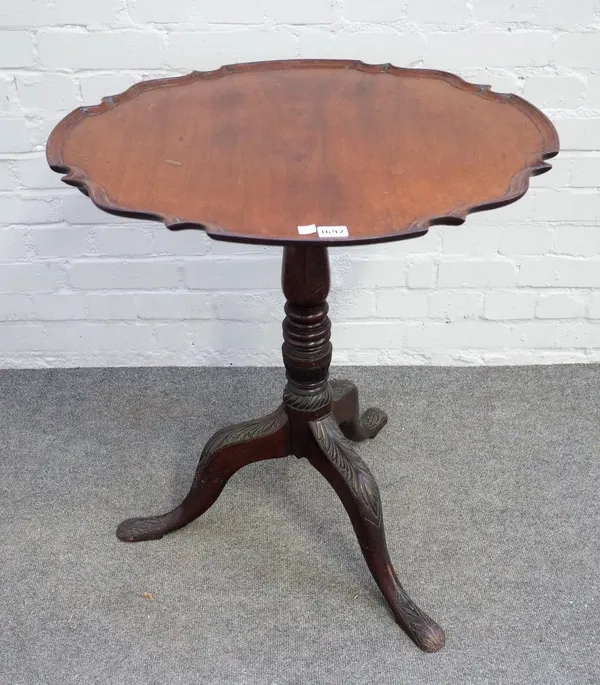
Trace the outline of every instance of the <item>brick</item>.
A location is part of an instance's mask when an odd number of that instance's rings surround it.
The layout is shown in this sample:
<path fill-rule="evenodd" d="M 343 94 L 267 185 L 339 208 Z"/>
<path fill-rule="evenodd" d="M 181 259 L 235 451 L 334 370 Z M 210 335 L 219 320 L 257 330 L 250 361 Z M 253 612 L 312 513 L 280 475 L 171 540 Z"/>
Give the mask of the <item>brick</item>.
<path fill-rule="evenodd" d="M 497 254 L 499 241 L 499 228 L 490 226 L 488 227 L 478 227 L 469 222 L 461 226 L 449 226 L 445 227 L 442 235 L 442 252 L 445 254 L 461 254 L 489 256 Z"/>
<path fill-rule="evenodd" d="M 392 289 L 386 289 L 376 294 L 376 313 L 377 317 L 404 319 L 420 319 L 427 316 L 428 306 L 428 299 L 425 293 Z"/>
<path fill-rule="evenodd" d="M 51 4 L 50 13 L 51 22 L 59 26 L 63 24 L 74 25 L 115 25 L 119 23 L 121 14 L 125 9 L 125 0 L 102 0 L 102 2 L 92 3 L 83 3 L 78 0 L 56 0 Z"/>
<path fill-rule="evenodd" d="M 71 285 L 75 288 L 86 289 L 130 289 L 134 290 L 145 289 L 176 288 L 179 284 L 179 270 L 177 264 L 161 261 L 142 260 L 120 261 L 96 260 L 89 259 L 85 261 L 75 262 L 69 265 L 68 270 Z"/>
<path fill-rule="evenodd" d="M 32 148 L 28 127 L 25 119 L 9 118 L 0 118 L 0 153 L 29 152 Z"/>
<path fill-rule="evenodd" d="M 426 234 L 417 238 L 410 238 L 406 240 L 396 240 L 384 243 L 375 243 L 368 245 L 354 245 L 350 251 L 352 258 L 360 260 L 367 259 L 393 259 L 398 261 L 402 260 L 411 255 L 417 255 L 422 256 L 427 255 L 432 256 L 440 252 L 441 238 L 441 232 L 438 227 L 434 227 Z"/>
<path fill-rule="evenodd" d="M 94 253 L 100 256 L 112 256 L 117 257 L 122 256 L 151 255 L 154 251 L 153 237 L 150 232 L 134 225 L 126 225 L 124 226 L 106 226 L 94 227 L 90 233 L 94 248 Z"/>
<path fill-rule="evenodd" d="M 577 0 L 577 2 L 567 3 L 562 0 L 542 0 L 541 4 L 536 8 L 535 17 L 535 22 L 541 26 L 547 26 L 556 27 L 562 30 L 567 27 L 579 24 L 585 26 L 594 21 L 594 12 L 596 0 Z"/>
<path fill-rule="evenodd" d="M 81 104 L 74 79 L 70 76 L 44 73 L 42 74 L 27 74 L 16 78 L 19 97 L 23 106 L 28 109 L 53 110 L 70 110 Z"/>
<path fill-rule="evenodd" d="M 439 253 L 441 244 L 443 231 L 442 227 L 434 226 L 426 233 L 418 237 L 387 242 L 383 244 L 356 245 L 351 248 L 351 254 L 353 258 L 361 259 L 374 257 L 378 258 L 399 259 L 404 259 L 409 255 L 414 255 L 431 254 Z"/>
<path fill-rule="evenodd" d="M 564 189 L 566 190 L 541 191 L 532 192 L 533 206 L 533 218 L 538 221 L 562 221 L 566 222 L 587 221 L 598 221 L 600 217 L 600 194 L 596 192 L 587 192 L 579 190 Z"/>
<path fill-rule="evenodd" d="M 376 308 L 376 294 L 374 291 L 362 289 L 356 290 L 347 289 L 343 290 L 334 289 L 328 298 L 330 310 L 330 318 L 336 321 L 345 321 L 351 319 L 358 319 L 371 318 L 375 316 Z M 283 302 L 278 310 L 280 313 Z M 273 316 L 277 315 L 274 310 Z"/>
<path fill-rule="evenodd" d="M 15 173 L 13 171 L 15 165 L 14 161 L 0 160 L 0 190 L 13 190 L 18 186 Z"/>
<path fill-rule="evenodd" d="M 335 18 L 332 0 L 304 0 L 301 2 L 282 2 L 279 0 L 269 0 L 267 12 L 267 16 L 273 19 L 278 23 L 307 25 L 314 24 L 327 24 L 332 22 Z"/>
<path fill-rule="evenodd" d="M 530 21 L 535 18 L 535 10 L 539 0 L 520 0 L 518 3 L 514 2 L 498 2 L 498 0 L 474 0 L 473 5 L 473 13 L 476 21 L 504 22 L 517 22 Z"/>
<path fill-rule="evenodd" d="M 260 323 L 205 321 L 191 323 L 193 345 L 199 349 L 248 349 L 253 350 L 276 349 L 280 346 L 282 339 L 281 327 L 280 323 Z M 158 335 L 159 326 L 157 329 L 157 339 L 161 345 Z"/>
<path fill-rule="evenodd" d="M 450 291 L 439 291 L 428 294 L 428 316 L 432 318 L 437 318 L 444 319 L 448 321 L 456 321 L 471 318 L 476 318 L 481 315 L 483 308 L 483 294 L 472 292 Z"/>
<path fill-rule="evenodd" d="M 550 171 L 530 178 L 529 182 L 532 190 L 539 188 L 549 188 L 554 189 L 568 187 L 572 185 L 570 179 L 570 172 L 573 160 L 562 156 L 553 159 L 549 162 L 552 167 Z"/>
<path fill-rule="evenodd" d="M 0 292 L 17 293 L 21 292 L 50 291 L 59 287 L 62 272 L 60 268 L 57 264 L 45 263 L 37 262 L 39 263 L 15 264 L 4 264 L 0 269 Z"/>
<path fill-rule="evenodd" d="M 527 31 L 517 31 L 513 32 L 476 32 L 442 33 L 431 35 L 427 57 L 427 63 L 441 69 L 459 69 L 463 67 L 475 67 L 485 64 L 489 67 L 521 67 L 544 66 L 550 64 L 553 44 L 551 32 Z"/>
<path fill-rule="evenodd" d="M 406 266 L 401 260 L 384 258 L 378 259 L 372 259 L 363 260 L 351 260 L 344 266 L 333 269 L 333 279 L 334 287 L 343 289 L 400 287 L 405 285 L 406 275 Z"/>
<path fill-rule="evenodd" d="M 335 358 L 338 365 L 356 364 L 371 365 L 376 365 L 379 363 L 390 364 L 390 359 L 399 360 L 397 363 L 402 364 L 405 359 L 410 357 L 410 352 L 401 352 L 398 350 L 386 350 L 384 354 L 380 350 L 374 349 L 363 349 L 359 350 L 352 346 L 352 342 L 347 334 L 345 338 L 336 337 Z"/>
<path fill-rule="evenodd" d="M 45 67 L 51 69 L 67 68 L 72 69 L 103 69 L 156 68 L 162 66 L 162 56 L 159 35 L 155 33 L 136 31 L 100 31 L 91 33 L 75 30 L 49 30 L 40 32 L 38 36 L 38 47 L 40 58 Z"/>
<path fill-rule="evenodd" d="M 182 292 L 175 292 L 171 293 L 145 293 L 135 295 L 135 305 L 139 319 L 209 319 L 214 318 L 211 302 L 211 295 L 203 292 L 194 293 Z"/>
<path fill-rule="evenodd" d="M 339 45 L 344 51 L 346 57 L 351 58 L 351 54 L 356 54 L 361 60 L 377 63 L 385 63 L 390 62 L 398 66 L 408 66 L 419 63 L 427 52 L 427 48 L 423 36 L 413 33 L 395 33 L 377 34 L 362 32 L 351 34 L 344 34 L 339 36 Z"/>
<path fill-rule="evenodd" d="M 544 258 L 523 260 L 519 274 L 519 285 L 526 286 L 545 287 L 600 288 L 600 259 L 580 259 L 568 257 L 547 256 Z"/>
<path fill-rule="evenodd" d="M 585 157 L 570 160 L 571 187 L 587 187 L 596 188 L 600 187 L 600 157 Z"/>
<path fill-rule="evenodd" d="M 299 37 L 300 55 L 304 57 L 322 57 L 344 59 L 358 59 L 372 63 L 392 63 L 399 66 L 408 66 L 413 63 L 417 63 L 424 58 L 427 48 L 424 38 L 420 35 L 414 33 L 370 32 L 363 31 L 355 32 L 339 32 L 329 38 L 324 36 L 322 32 L 305 32 Z"/>
<path fill-rule="evenodd" d="M 165 2 L 162 0 L 128 0 L 128 8 L 131 19 L 135 22 L 144 23 L 148 22 L 157 23 L 185 23 L 189 22 L 194 10 L 194 0 L 179 0 L 176 2 Z M 228 11 L 233 14 L 231 6 L 227 4 Z M 208 3 L 219 5 L 220 3 Z"/>
<path fill-rule="evenodd" d="M 600 228 L 596 225 L 562 225 L 556 227 L 553 251 L 559 253 L 570 255 L 578 255 L 585 256 L 600 255 Z"/>
<path fill-rule="evenodd" d="M 557 347 L 570 348 L 600 348 L 600 323 L 585 321 L 587 322 L 560 322 L 557 334 Z"/>
<path fill-rule="evenodd" d="M 280 288 L 280 278 L 281 264 L 280 260 L 270 259 L 240 259 L 207 258 L 198 260 L 190 259 L 184 266 L 184 275 L 186 286 L 193 289 L 220 290 L 267 290 Z"/>
<path fill-rule="evenodd" d="M 281 247 L 258 244 L 252 244 L 211 239 L 207 235 L 201 231 L 192 230 L 191 232 L 183 231 L 180 235 L 188 235 L 193 232 L 196 236 L 194 243 L 203 235 L 206 240 L 206 252 L 211 255 L 218 256 L 227 256 L 238 257 L 246 255 L 260 255 L 268 258 L 281 259 Z M 333 264 L 335 261 L 335 255 L 329 256 Z M 197 243 L 194 249 L 200 249 Z M 171 239 L 168 245 L 172 245 Z M 178 247 L 177 251 L 179 254 L 180 250 Z"/>
<path fill-rule="evenodd" d="M 53 293 L 49 294 L 33 294 L 31 297 L 36 316 L 39 320 L 48 321 L 62 320 L 66 321 L 71 320 L 83 320 L 87 319 L 87 314 L 84 304 L 84 299 L 82 294 L 63 293 Z"/>
<path fill-rule="evenodd" d="M 588 314 L 589 318 L 595 318 L 600 319 L 600 292 L 595 292 L 597 293 L 592 293 L 590 301 L 590 308 Z"/>
<path fill-rule="evenodd" d="M 0 224 L 39 224 L 55 222 L 60 220 L 60 208 L 58 200 L 54 198 L 25 198 L 14 196 L 0 196 Z"/>
<path fill-rule="evenodd" d="M 585 315 L 586 301 L 583 296 L 566 293 L 552 293 L 539 295 L 536 306 L 535 313 L 536 317 L 546 319 L 557 319 L 580 318 Z"/>
<path fill-rule="evenodd" d="M 160 349 L 165 349 L 171 352 L 176 351 L 179 355 L 192 356 L 194 349 L 194 343 L 189 323 L 176 322 L 170 322 L 165 324 L 159 324 L 155 326 L 155 332 L 157 347 Z"/>
<path fill-rule="evenodd" d="M 94 205 L 89 198 L 78 192 L 63 197 L 61 201 L 61 217 L 67 222 L 71 224 L 124 224 L 128 219 L 105 212 Z M 132 219 L 128 221 L 134 222 Z"/>
<path fill-rule="evenodd" d="M 10 321 L 27 320 L 35 317 L 32 302 L 30 296 L 22 293 L 12 293 L 10 294 L 0 294 L 0 321 Z"/>
<path fill-rule="evenodd" d="M 557 348 L 561 347 L 572 348 L 587 348 L 600 346 L 600 324 L 589 322 L 576 323 L 549 321 L 540 321 L 516 324 L 511 331 L 510 346 L 522 348 Z"/>
<path fill-rule="evenodd" d="M 244 292 L 221 292 L 215 293 L 213 302 L 215 317 L 220 320 L 241 321 L 281 321 L 283 314 L 284 297 L 276 291 L 248 293 Z M 203 295 L 208 302 L 208 295 Z"/>
<path fill-rule="evenodd" d="M 22 110 L 16 88 L 15 77 L 11 74 L 4 74 L 0 73 L 0 103 L 2 103 L 2 111 L 4 115 L 9 115 L 13 114 L 16 116 L 22 115 Z"/>
<path fill-rule="evenodd" d="M 274 33 L 270 32 L 245 32 L 237 38 L 236 55 L 236 61 L 245 62 L 261 60 L 284 59 L 292 58 L 296 57 L 297 49 L 297 42 L 296 38 L 291 32 L 280 30 Z"/>
<path fill-rule="evenodd" d="M 7 2 L 0 5 L 0 28 L 30 28 L 47 25 L 49 21 L 49 3 L 44 0 L 19 0 L 18 3 Z"/>
<path fill-rule="evenodd" d="M 535 292 L 522 292 L 516 291 L 512 292 L 497 291 L 485 294 L 484 315 L 486 319 L 497 320 L 532 319 L 534 315 L 535 305 L 537 296 Z"/>
<path fill-rule="evenodd" d="M 408 20 L 419 23 L 449 24 L 451 25 L 458 24 L 463 25 L 466 19 L 466 5 L 465 0 L 447 0 L 441 4 L 438 0 L 408 0 L 407 13 Z"/>
<path fill-rule="evenodd" d="M 79 81 L 83 103 L 87 105 L 98 104 L 103 97 L 119 94 L 124 91 L 132 85 L 143 79 L 135 74 L 121 73 L 115 74 L 86 74 L 81 76 Z"/>
<path fill-rule="evenodd" d="M 30 127 L 31 147 L 31 152 L 37 152 L 44 151 L 51 132 L 54 129 L 61 117 L 61 114 L 49 113 L 39 111 L 27 121 Z"/>
<path fill-rule="evenodd" d="M 510 223 L 522 223 L 531 219 L 533 208 L 534 193 L 528 192 L 516 201 L 504 206 L 491 210 L 479 212 L 468 216 L 467 221 L 470 225 L 479 226 L 503 226 Z"/>
<path fill-rule="evenodd" d="M 417 324 L 404 322 L 388 321 L 377 321 L 375 322 L 352 322 L 338 323 L 335 328 L 336 344 L 336 349 L 346 347 L 353 350 L 358 349 L 403 349 L 405 345 L 406 333 Z"/>
<path fill-rule="evenodd" d="M 84 256 L 91 253 L 87 233 L 83 230 L 79 228 L 65 227 L 45 227 L 37 228 L 29 229 L 33 240 L 34 250 L 39 257 L 46 258 L 67 258 Z"/>
<path fill-rule="evenodd" d="M 501 68 L 492 69 L 488 68 L 466 68 L 461 70 L 460 76 L 468 82 L 480 85 L 487 85 L 491 86 L 492 90 L 499 93 L 516 93 L 520 91 L 521 87 L 521 82 L 515 73 L 506 71 Z"/>
<path fill-rule="evenodd" d="M 99 351 L 110 350 L 116 351 L 131 350 L 151 350 L 155 348 L 151 329 L 148 325 L 136 323 L 112 323 L 108 325 L 92 322 L 71 322 L 67 325 L 56 322 L 46 324 L 47 344 L 47 349 L 61 353 L 69 352 L 89 354 L 89 350 Z"/>
<path fill-rule="evenodd" d="M 401 20 L 404 16 L 404 3 L 391 0 L 370 0 L 367 4 L 362 0 L 344 0 L 342 11 L 344 19 L 353 22 L 387 22 Z"/>
<path fill-rule="evenodd" d="M 509 346 L 516 348 L 550 348 L 556 346 L 556 335 L 558 328 L 557 322 L 528 322 L 526 323 L 520 323 L 511 327 L 510 341 Z"/>
<path fill-rule="evenodd" d="M 598 41 L 598 35 L 596 31 L 585 33 L 564 33 L 558 36 L 555 51 L 555 59 L 556 63 L 564 67 L 579 68 L 588 68 L 595 69 L 600 62 L 600 41 Z"/>
<path fill-rule="evenodd" d="M 267 3 L 263 0 L 255 0 L 251 3 L 246 0 L 233 0 L 226 3 L 216 1 L 205 3 L 201 10 L 203 18 L 212 23 L 237 24 L 262 24 L 265 20 L 267 9 Z"/>
<path fill-rule="evenodd" d="M 406 347 L 440 349 L 485 349 L 502 347 L 507 344 L 509 337 L 509 327 L 499 322 L 462 321 L 454 323 L 448 323 L 426 322 L 413 328 L 407 328 L 405 342 Z"/>
<path fill-rule="evenodd" d="M 10 228 L 0 228 L 0 262 L 8 262 L 14 260 L 20 260 L 28 257 L 28 250 L 23 229 L 12 227 Z"/>
<path fill-rule="evenodd" d="M 171 34 L 165 56 L 166 62 L 170 67 L 203 70 L 217 68 L 222 65 L 237 62 L 290 58 L 296 55 L 296 41 L 294 35 L 286 31 L 246 30 L 214 33 L 176 32 Z"/>
<path fill-rule="evenodd" d="M 553 121 L 558 131 L 560 137 L 562 150 L 600 150 L 600 118 L 596 117 L 589 118 L 575 117 L 563 118 L 565 117 L 554 117 Z"/>
<path fill-rule="evenodd" d="M 15 31 L 0 31 L 0 63 L 3 68 L 21 68 L 34 66 L 35 62 L 33 40 L 31 35 L 25 32 Z"/>
<path fill-rule="evenodd" d="M 586 88 L 583 80 L 575 77 L 563 76 L 553 76 L 530 76 L 526 79 L 523 93 L 523 97 L 533 103 L 538 107 L 568 109 L 575 109 L 583 100 Z"/>
<path fill-rule="evenodd" d="M 529 224 L 523 225 L 509 225 L 502 228 L 500 232 L 499 245 L 499 254 L 506 255 L 544 254 L 550 251 L 552 243 L 552 234 L 550 229 L 547 225 Z"/>
<path fill-rule="evenodd" d="M 0 355 L 4 355 L 8 353 L 17 353 L 21 356 L 24 351 L 33 350 L 43 350 L 46 346 L 44 325 L 34 322 L 19 324 L 12 323 L 5 325 L 0 325 Z"/>
<path fill-rule="evenodd" d="M 128 292 L 122 293 L 110 292 L 112 293 L 83 293 L 83 298 L 85 310 L 87 314 L 86 318 L 94 320 L 129 320 L 138 318 L 138 310 L 136 299 L 139 296 Z"/>
<path fill-rule="evenodd" d="M 329 59 L 346 58 L 345 48 L 338 43 L 339 35 L 327 30 L 320 30 L 311 28 L 302 32 L 298 38 L 298 56 L 301 58 L 318 58 Z"/>
<path fill-rule="evenodd" d="M 588 76 L 587 98 L 586 102 L 589 107 L 598 109 L 600 106 L 600 74 L 592 74 Z"/>
<path fill-rule="evenodd" d="M 429 261 L 431 262 L 420 262 L 410 265 L 407 269 L 407 275 L 406 280 L 408 288 L 431 288 L 435 287 L 437 274 L 436 263 Z"/>
<path fill-rule="evenodd" d="M 505 261 L 482 261 L 473 261 L 458 260 L 454 261 L 441 261 L 438 267 L 438 287 L 443 288 L 466 287 L 474 288 L 481 287 L 503 287 L 515 285 L 517 276 L 517 269 L 513 262 Z"/>
<path fill-rule="evenodd" d="M 163 225 L 157 222 L 151 225 L 151 233 L 153 240 L 153 249 L 155 253 L 160 255 L 190 257 L 203 255 L 208 252 L 211 241 L 202 230 L 189 229 L 173 231 L 168 229 Z"/>
<path fill-rule="evenodd" d="M 540 349 L 538 350 L 506 350 L 501 353 L 496 352 L 490 353 L 481 353 L 481 362 L 488 365 L 522 365 L 543 364 L 588 363 L 592 360 L 588 351 L 564 350 L 565 351 Z"/>
<path fill-rule="evenodd" d="M 60 181 L 61 175 L 52 171 L 49 167 L 45 157 L 39 156 L 16 159 L 12 162 L 21 186 L 28 189 L 64 189 L 64 184 Z"/>

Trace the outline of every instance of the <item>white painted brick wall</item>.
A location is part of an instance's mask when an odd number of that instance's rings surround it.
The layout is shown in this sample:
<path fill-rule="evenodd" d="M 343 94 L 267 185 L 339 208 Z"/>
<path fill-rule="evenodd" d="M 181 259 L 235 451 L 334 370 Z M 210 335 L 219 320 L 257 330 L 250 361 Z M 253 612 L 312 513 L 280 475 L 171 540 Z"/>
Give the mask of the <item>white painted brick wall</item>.
<path fill-rule="evenodd" d="M 519 93 L 546 111 L 558 127 L 563 149 L 551 173 L 533 180 L 530 194 L 510 207 L 469 217 L 465 226 L 434 228 L 424 238 L 382 245 L 332 250 L 333 286 L 330 301 L 336 364 L 516 364 L 600 361 L 600 2 L 596 0 L 405 0 L 229 0 L 105 0 L 99 4 L 70 0 L 0 0 L 0 365 L 9 367 L 95 365 L 280 364 L 282 294 L 279 288 L 280 248 L 214 242 L 195 231 L 172 233 L 158 224 L 109 216 L 96 209 L 86 197 L 64 185 L 45 163 L 44 144 L 50 129 L 72 108 L 121 91 L 138 80 L 212 68 L 235 61 L 300 57 L 359 58 L 370 61 L 453 70 L 470 81 L 490 83 L 496 90 Z"/>

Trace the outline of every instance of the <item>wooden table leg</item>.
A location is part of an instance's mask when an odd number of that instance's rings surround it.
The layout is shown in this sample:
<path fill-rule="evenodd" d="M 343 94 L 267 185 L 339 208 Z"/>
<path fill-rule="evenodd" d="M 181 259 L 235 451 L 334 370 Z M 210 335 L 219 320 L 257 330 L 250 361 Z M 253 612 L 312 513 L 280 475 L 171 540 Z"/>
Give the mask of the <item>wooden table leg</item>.
<path fill-rule="evenodd" d="M 387 414 L 381 409 L 372 406 L 360 415 L 357 385 L 347 380 L 330 380 L 333 397 L 332 412 L 342 432 L 348 439 L 358 442 L 375 437 L 387 423 Z"/>
<path fill-rule="evenodd" d="M 389 556 L 385 538 L 381 500 L 377 483 L 367 466 L 355 451 L 351 443 L 342 433 L 334 418 L 330 415 L 309 423 L 318 448 L 310 451 L 308 458 L 311 463 L 330 483 L 342 501 L 352 523 L 365 559 L 374 578 L 391 609 L 398 623 L 414 642 L 424 651 L 435 652 L 442 648 L 445 642 L 444 631 L 411 600 L 398 579 Z"/>
<path fill-rule="evenodd" d="M 273 413 L 263 418 L 224 428 L 213 435 L 203 449 L 190 490 L 182 502 L 173 510 L 161 515 L 141 518 L 132 518 L 124 521 L 117 527 L 117 536 L 121 541 L 132 542 L 159 539 L 168 533 L 186 525 L 207 511 L 217 499 L 230 477 L 243 466 L 257 461 L 288 456 L 290 452 L 288 418 L 285 410 L 281 407 Z"/>

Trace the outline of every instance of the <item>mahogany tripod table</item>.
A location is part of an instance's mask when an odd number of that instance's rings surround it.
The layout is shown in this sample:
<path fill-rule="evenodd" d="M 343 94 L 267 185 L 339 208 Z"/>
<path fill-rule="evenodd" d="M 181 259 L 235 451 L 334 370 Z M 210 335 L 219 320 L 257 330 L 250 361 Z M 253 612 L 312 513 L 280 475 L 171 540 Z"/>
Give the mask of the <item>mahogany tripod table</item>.
<path fill-rule="evenodd" d="M 330 482 L 345 506 L 369 568 L 400 626 L 423 651 L 438 651 L 446 641 L 442 629 L 411 601 L 398 579 L 386 548 L 379 488 L 353 443 L 375 437 L 388 421 L 383 410 L 371 408 L 360 415 L 356 385 L 327 379 L 332 354 L 327 299 L 330 283 L 327 247 L 400 240 L 424 235 L 432 224 L 461 224 L 469 212 L 503 206 L 525 194 L 529 177 L 551 168 L 545 161 L 559 152 L 558 138 L 552 123 L 537 109 L 517 96 L 492 93 L 487 86 L 472 85 L 449 73 L 341 60 L 295 60 L 226 66 L 212 72 L 195 72 L 183 77 L 142 82 L 96 106 L 78 108 L 57 125 L 48 140 L 47 155 L 51 169 L 65 174 L 63 181 L 80 189 L 100 208 L 114 214 L 159 220 L 171 229 L 204 229 L 213 239 L 283 245 L 282 289 L 286 299 L 282 349 L 287 380 L 281 405 L 271 415 L 219 430 L 205 445 L 189 492 L 178 507 L 163 515 L 125 520 L 117 529 L 119 539 L 131 542 L 156 539 L 193 521 L 214 503 L 230 477 L 243 466 L 256 461 L 289 456 L 305 457 Z"/>

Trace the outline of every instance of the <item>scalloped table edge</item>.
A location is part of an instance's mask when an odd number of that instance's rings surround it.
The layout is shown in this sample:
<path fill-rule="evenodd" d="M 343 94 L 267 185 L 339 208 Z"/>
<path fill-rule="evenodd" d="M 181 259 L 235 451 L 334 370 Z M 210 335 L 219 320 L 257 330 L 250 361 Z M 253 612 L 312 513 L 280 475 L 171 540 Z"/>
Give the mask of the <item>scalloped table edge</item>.
<path fill-rule="evenodd" d="M 461 225 L 471 213 L 498 208 L 512 203 L 521 198 L 528 190 L 530 177 L 547 172 L 552 167 L 545 160 L 556 156 L 560 150 L 558 133 L 550 120 L 537 108 L 517 95 L 496 93 L 489 86 L 470 83 L 452 73 L 436 70 L 398 67 L 390 64 L 369 64 L 355 60 L 299 59 L 254 62 L 226 65 L 211 71 L 193 71 L 187 75 L 142 81 L 133 85 L 118 95 L 103 97 L 99 105 L 78 107 L 60 121 L 50 134 L 46 148 L 47 161 L 52 170 L 64 174 L 62 181 L 79 189 L 101 210 L 120 216 L 158 221 L 171 230 L 194 229 L 203 230 L 213 239 L 239 242 L 284 245 L 289 244 L 310 243 L 328 246 L 376 243 L 417 237 L 423 235 L 434 225 Z M 62 154 L 62 146 L 70 131 L 82 118 L 104 112 L 150 89 L 174 86 L 200 80 L 218 78 L 234 73 L 256 70 L 277 70 L 320 67 L 355 69 L 372 73 L 384 72 L 393 75 L 436 78 L 446 81 L 454 86 L 500 102 L 513 104 L 532 121 L 540 133 L 544 146 L 543 150 L 527 159 L 526 166 L 513 176 L 506 192 L 501 196 L 480 204 L 458 206 L 445 215 L 424 217 L 400 230 L 374 237 L 334 239 L 329 241 L 308 236 L 298 239 L 271 238 L 232 232 L 216 223 L 192 220 L 150 211 L 134 210 L 114 204 L 103 188 L 89 178 L 80 167 L 65 164 Z"/>

